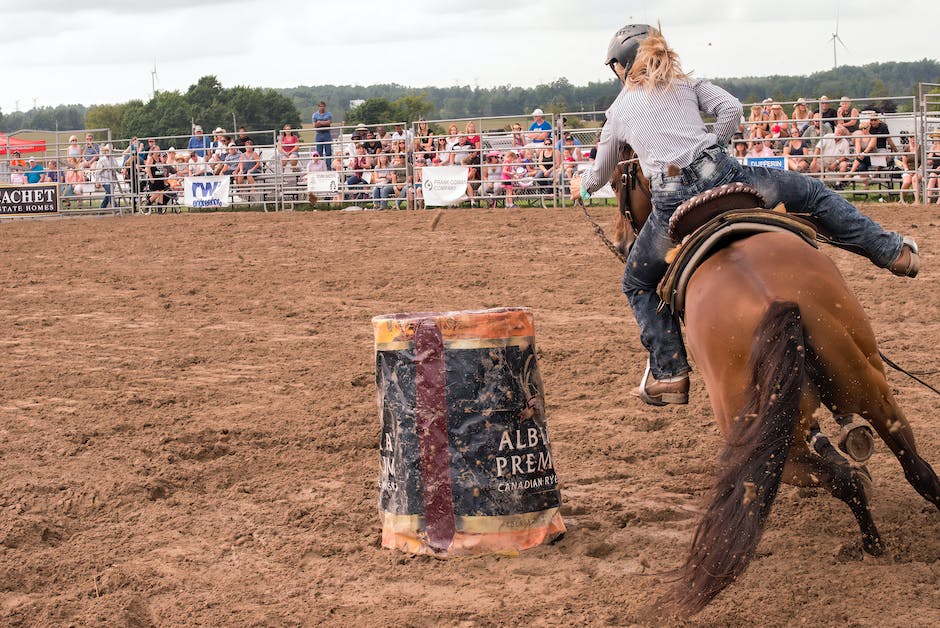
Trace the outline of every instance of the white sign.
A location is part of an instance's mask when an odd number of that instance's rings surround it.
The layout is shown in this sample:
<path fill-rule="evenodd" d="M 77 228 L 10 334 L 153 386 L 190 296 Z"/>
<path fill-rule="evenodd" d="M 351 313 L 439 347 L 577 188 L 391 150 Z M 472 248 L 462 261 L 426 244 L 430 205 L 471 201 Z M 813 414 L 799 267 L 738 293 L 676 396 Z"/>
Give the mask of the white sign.
<path fill-rule="evenodd" d="M 308 192 L 323 194 L 335 194 L 339 187 L 339 172 L 322 171 L 320 172 L 311 172 L 307 174 L 306 188 Z"/>
<path fill-rule="evenodd" d="M 591 194 L 591 198 L 600 198 L 602 199 L 615 198 L 615 194 L 609 181 L 607 183 L 595 192 Z M 583 163 L 578 165 L 578 172 L 582 173 L 592 167 L 592 164 Z"/>
<path fill-rule="evenodd" d="M 225 207 L 230 205 L 230 176 L 202 176 L 198 177 L 184 177 L 184 206 L 197 208 L 212 207 Z"/>
<path fill-rule="evenodd" d="M 443 166 L 441 167 L 425 167 L 422 171 L 422 185 L 424 202 L 426 206 L 447 206 L 459 201 L 466 193 L 469 168 L 462 166 Z"/>

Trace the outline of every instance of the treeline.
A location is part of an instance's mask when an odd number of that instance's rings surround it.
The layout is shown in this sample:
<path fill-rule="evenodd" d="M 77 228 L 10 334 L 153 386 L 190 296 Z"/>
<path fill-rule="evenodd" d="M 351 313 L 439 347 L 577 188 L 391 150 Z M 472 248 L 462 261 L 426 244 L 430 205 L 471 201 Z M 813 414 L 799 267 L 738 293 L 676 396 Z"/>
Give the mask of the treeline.
<path fill-rule="evenodd" d="M 408 97 L 425 99 L 431 106 L 430 116 L 441 119 L 514 115 L 529 112 L 537 106 L 548 112 L 604 111 L 620 91 L 615 78 L 605 82 L 593 82 L 581 87 L 573 85 L 563 78 L 556 81 L 531 88 L 504 86 L 485 88 L 465 86 L 413 88 L 392 84 L 364 86 L 344 85 L 303 86 L 279 90 L 299 108 L 304 120 L 308 120 L 320 99 L 327 101 L 335 119 L 353 122 L 371 122 L 360 115 L 361 106 L 355 111 L 349 112 L 349 101 L 379 99 L 394 103 Z M 883 98 L 915 95 L 918 83 L 940 83 L 940 64 L 936 60 L 925 60 L 914 62 L 875 63 L 862 66 L 846 66 L 805 76 L 780 76 L 712 79 L 715 83 L 726 89 L 744 102 L 756 102 L 770 96 L 778 101 L 794 101 L 800 97 L 811 99 L 824 95 L 837 99 L 844 94 L 856 98 Z"/>
<path fill-rule="evenodd" d="M 147 103 L 137 100 L 117 105 L 63 105 L 5 114 L 0 111 L 0 131 L 30 128 L 49 130 L 111 127 L 114 136 L 188 134 L 191 119 L 205 126 L 231 127 L 233 113 L 238 123 L 250 129 L 275 129 L 287 122 L 297 126 L 301 120 L 308 123 L 318 100 L 325 100 L 336 121 L 361 122 L 413 121 L 418 114 L 433 119 L 519 115 L 538 107 L 548 112 L 604 111 L 620 89 L 615 79 L 575 87 L 566 78 L 529 88 L 506 85 L 489 88 L 466 86 L 412 88 L 394 84 L 302 86 L 277 90 L 241 87 L 223 88 L 214 76 L 206 76 L 184 92 L 159 92 Z M 793 101 L 800 97 L 815 99 L 824 94 L 836 99 L 845 94 L 857 98 L 881 98 L 885 107 L 908 108 L 909 102 L 890 103 L 889 97 L 915 96 L 918 83 L 940 83 L 940 62 L 926 59 L 914 62 L 891 62 L 842 67 L 805 76 L 778 76 L 712 79 L 744 102 L 756 102 L 768 96 L 778 101 Z M 350 101 L 366 101 L 352 110 Z"/>

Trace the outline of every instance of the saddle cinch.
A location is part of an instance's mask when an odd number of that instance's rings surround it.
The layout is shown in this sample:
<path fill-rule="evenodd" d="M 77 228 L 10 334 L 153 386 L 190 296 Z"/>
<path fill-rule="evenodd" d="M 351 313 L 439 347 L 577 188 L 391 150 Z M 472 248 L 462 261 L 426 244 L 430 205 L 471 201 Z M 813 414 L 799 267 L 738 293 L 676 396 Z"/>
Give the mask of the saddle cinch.
<path fill-rule="evenodd" d="M 819 234 L 819 227 L 802 215 L 787 214 L 782 205 L 772 210 L 764 208 L 764 200 L 756 189 L 740 182 L 721 186 L 695 196 L 680 205 L 670 219 L 669 232 L 671 239 L 680 245 L 669 253 L 670 266 L 658 287 L 658 293 L 664 304 L 668 305 L 676 316 L 683 317 L 687 284 L 694 271 L 714 251 L 732 241 L 758 233 L 787 231 L 801 237 L 810 245 L 817 248 L 816 240 L 829 241 L 827 237 Z"/>

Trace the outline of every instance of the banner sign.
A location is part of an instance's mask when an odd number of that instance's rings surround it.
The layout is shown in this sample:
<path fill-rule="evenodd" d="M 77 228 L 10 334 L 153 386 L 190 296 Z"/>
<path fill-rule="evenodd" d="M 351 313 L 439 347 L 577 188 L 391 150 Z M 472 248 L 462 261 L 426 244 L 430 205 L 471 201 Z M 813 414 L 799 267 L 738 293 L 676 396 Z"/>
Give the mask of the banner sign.
<path fill-rule="evenodd" d="M 326 171 L 320 172 L 311 172 L 307 174 L 307 191 L 319 194 L 335 194 L 339 188 L 339 173 Z"/>
<path fill-rule="evenodd" d="M 230 176 L 201 176 L 184 178 L 184 206 L 197 208 L 214 207 L 226 207 L 230 205 Z"/>
<path fill-rule="evenodd" d="M 466 195 L 469 168 L 462 166 L 441 166 L 439 167 L 426 167 L 422 169 L 422 185 L 424 202 L 426 206 L 446 206 L 457 202 Z"/>
<path fill-rule="evenodd" d="M 786 170 L 788 169 L 787 162 L 787 157 L 783 156 L 778 157 L 745 157 L 746 165 L 751 166 L 755 166 L 773 169 Z"/>
<path fill-rule="evenodd" d="M 54 213 L 58 213 L 58 197 L 56 184 L 26 184 L 22 185 L 0 185 L 0 215 L 38 215 Z"/>

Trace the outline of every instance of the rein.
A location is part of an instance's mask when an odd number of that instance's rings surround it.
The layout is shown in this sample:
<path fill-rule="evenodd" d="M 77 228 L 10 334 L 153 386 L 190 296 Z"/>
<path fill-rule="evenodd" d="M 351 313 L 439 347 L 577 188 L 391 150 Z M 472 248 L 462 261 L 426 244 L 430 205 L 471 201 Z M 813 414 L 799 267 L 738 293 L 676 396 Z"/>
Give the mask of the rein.
<path fill-rule="evenodd" d="M 879 355 L 886 364 L 897 371 L 906 375 L 910 378 L 924 386 L 940 396 L 940 390 L 934 387 L 922 380 L 911 372 L 904 369 L 888 358 L 884 353 L 879 350 Z"/>
<path fill-rule="evenodd" d="M 589 212 L 586 205 L 580 197 L 575 202 L 580 205 L 586 218 L 592 225 L 595 233 L 605 245 L 622 263 L 626 263 L 626 258 L 609 239 L 606 235 L 603 229 L 593 218 Z"/>

